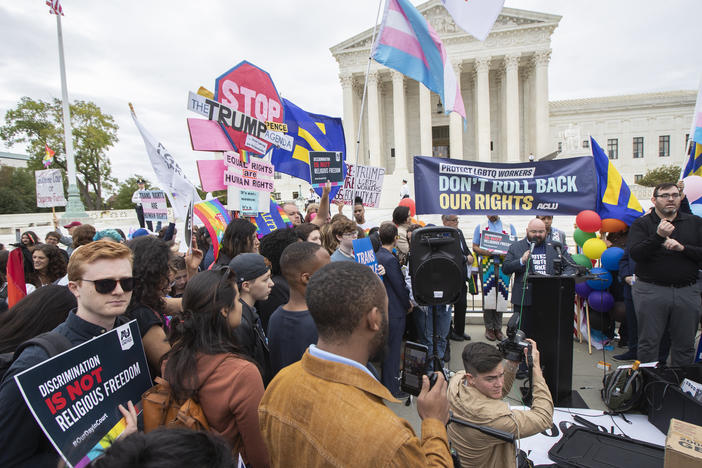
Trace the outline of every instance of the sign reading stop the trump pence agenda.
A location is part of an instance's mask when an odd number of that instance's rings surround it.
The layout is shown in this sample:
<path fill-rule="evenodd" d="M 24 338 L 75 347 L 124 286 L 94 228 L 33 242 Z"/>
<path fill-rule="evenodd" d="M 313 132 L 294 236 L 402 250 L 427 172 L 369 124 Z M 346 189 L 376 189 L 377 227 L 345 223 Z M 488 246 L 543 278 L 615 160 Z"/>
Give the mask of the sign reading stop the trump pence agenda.
<path fill-rule="evenodd" d="M 283 122 L 283 107 L 281 99 L 269 74 L 256 66 L 246 61 L 243 61 L 217 78 L 215 85 L 215 100 L 239 112 L 271 125 Z M 220 124 L 229 139 L 237 150 L 245 150 L 257 154 L 264 154 L 269 148 L 271 143 L 244 131 Z"/>

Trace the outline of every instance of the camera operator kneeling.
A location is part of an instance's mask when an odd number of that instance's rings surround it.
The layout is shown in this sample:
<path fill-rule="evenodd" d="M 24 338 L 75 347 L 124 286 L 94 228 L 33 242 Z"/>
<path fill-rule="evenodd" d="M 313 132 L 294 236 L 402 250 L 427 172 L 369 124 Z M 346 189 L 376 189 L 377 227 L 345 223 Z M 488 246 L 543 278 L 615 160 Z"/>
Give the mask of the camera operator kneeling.
<path fill-rule="evenodd" d="M 509 392 L 514 381 L 519 362 L 504 360 L 502 354 L 493 346 L 481 342 L 469 343 L 464 349 L 462 355 L 465 371 L 458 372 L 451 380 L 449 386 L 449 404 L 454 416 L 478 425 L 486 426 L 514 434 L 516 438 L 528 437 L 551 427 L 553 415 L 553 404 L 551 396 L 541 371 L 539 354 L 535 341 L 527 340 L 532 345 L 533 367 L 533 403 L 530 411 L 510 410 L 508 403 L 502 400 Z M 453 423 L 448 425 L 448 435 L 460 458 L 462 468 L 475 467 L 516 467 L 515 445 L 470 428 Z M 525 356 L 529 350 L 524 349 Z"/>

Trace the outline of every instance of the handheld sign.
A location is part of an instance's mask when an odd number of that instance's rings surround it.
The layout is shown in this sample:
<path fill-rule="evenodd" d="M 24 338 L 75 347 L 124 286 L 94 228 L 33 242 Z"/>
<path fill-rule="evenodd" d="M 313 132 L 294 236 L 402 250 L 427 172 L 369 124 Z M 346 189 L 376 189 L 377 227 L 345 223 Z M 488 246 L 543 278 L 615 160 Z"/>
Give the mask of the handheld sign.
<path fill-rule="evenodd" d="M 373 248 L 370 238 L 365 238 L 357 239 L 353 240 L 353 245 L 354 255 L 357 262 L 369 266 L 378 275 L 378 263 Z"/>
<path fill-rule="evenodd" d="M 509 234 L 486 231 L 481 232 L 480 245 L 479 243 L 480 248 L 487 250 L 492 250 L 494 254 L 503 255 L 507 253 L 510 246 L 514 241 Z"/>
<path fill-rule="evenodd" d="M 361 197 L 364 206 L 373 208 L 378 207 L 382 190 L 385 168 L 379 167 L 347 164 L 347 171 L 343 187 L 337 193 L 334 200 L 343 202 L 346 205 L 354 205 L 354 197 Z"/>
<path fill-rule="evenodd" d="M 118 408 L 119 404 L 126 405 L 127 401 L 140 402 L 141 396 L 152 384 L 136 320 L 127 323 L 43 362 L 15 376 L 18 387 L 36 420 L 50 441 L 69 466 L 80 468 L 91 462 L 124 431 L 126 424 Z"/>
<path fill-rule="evenodd" d="M 311 177 L 310 182 L 313 187 L 318 187 L 323 185 L 328 181 L 334 185 L 338 185 L 344 182 L 343 163 L 343 152 L 309 151 L 310 161 L 310 169 Z"/>
<path fill-rule="evenodd" d="M 45 170 L 39 170 L 35 171 L 37 206 L 41 208 L 47 207 L 66 206 L 67 202 L 64 196 L 64 192 L 61 171 L 58 169 L 49 169 Z"/>
<path fill-rule="evenodd" d="M 140 199 L 142 204 L 145 221 L 168 221 L 168 213 L 165 192 L 157 190 L 153 191 L 139 191 Z"/>

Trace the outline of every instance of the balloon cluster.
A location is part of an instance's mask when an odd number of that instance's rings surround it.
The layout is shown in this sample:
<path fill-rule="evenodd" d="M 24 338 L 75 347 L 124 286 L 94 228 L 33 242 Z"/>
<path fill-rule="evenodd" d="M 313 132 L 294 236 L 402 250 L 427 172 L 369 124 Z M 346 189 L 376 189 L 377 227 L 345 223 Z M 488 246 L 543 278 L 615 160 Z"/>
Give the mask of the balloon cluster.
<path fill-rule="evenodd" d="M 576 228 L 573 236 L 576 243 L 582 248 L 583 254 L 575 254 L 571 257 L 577 264 L 587 267 L 596 278 L 575 285 L 576 293 L 583 299 L 587 300 L 590 307 L 599 312 L 608 312 L 613 306 L 615 301 L 612 295 L 607 291 L 613 280 L 612 272 L 618 271 L 620 261 L 625 251 L 618 247 L 608 247 L 604 241 L 597 236 L 596 232 L 618 232 L 623 230 L 628 226 L 623 221 L 612 218 L 601 219 L 597 213 L 591 210 L 583 210 L 576 217 Z M 601 262 L 602 268 L 592 268 L 598 258 Z"/>

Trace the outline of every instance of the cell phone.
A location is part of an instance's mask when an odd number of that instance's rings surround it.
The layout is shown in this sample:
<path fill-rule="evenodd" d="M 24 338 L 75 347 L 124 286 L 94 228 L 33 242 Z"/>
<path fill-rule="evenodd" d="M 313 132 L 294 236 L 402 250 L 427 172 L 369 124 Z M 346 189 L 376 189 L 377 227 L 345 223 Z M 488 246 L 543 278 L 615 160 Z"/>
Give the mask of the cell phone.
<path fill-rule="evenodd" d="M 418 396 L 421 390 L 423 377 L 426 373 L 429 351 L 427 346 L 412 342 L 406 341 L 404 351 L 403 370 L 400 384 L 401 390 L 414 396 Z"/>

